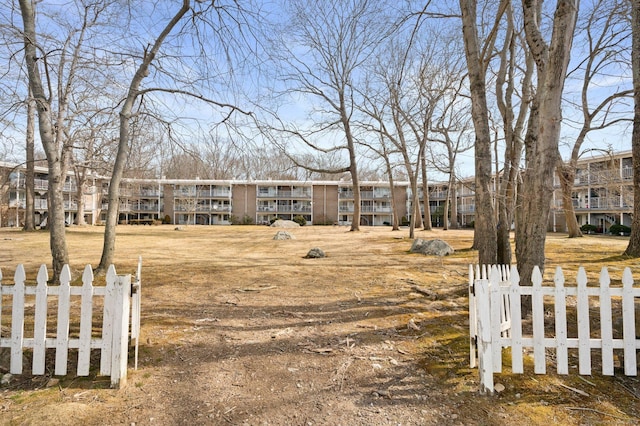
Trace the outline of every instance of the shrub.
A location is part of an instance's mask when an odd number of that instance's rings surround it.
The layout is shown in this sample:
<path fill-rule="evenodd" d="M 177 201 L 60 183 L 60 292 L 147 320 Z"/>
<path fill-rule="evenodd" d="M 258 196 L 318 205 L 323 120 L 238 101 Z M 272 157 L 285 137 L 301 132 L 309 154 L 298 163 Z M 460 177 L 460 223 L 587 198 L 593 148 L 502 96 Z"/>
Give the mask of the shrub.
<path fill-rule="evenodd" d="M 171 216 L 169 215 L 165 215 L 163 219 L 162 218 L 162 223 L 165 224 L 171 224 Z"/>
<path fill-rule="evenodd" d="M 583 225 L 580 227 L 581 231 L 589 234 L 597 231 L 597 227 L 595 225 L 589 224 L 588 223 Z"/>
<path fill-rule="evenodd" d="M 627 235 L 631 232 L 631 228 L 627 226 L 620 224 L 614 224 L 609 228 L 609 232 L 613 235 Z"/>
<path fill-rule="evenodd" d="M 301 226 L 305 226 L 307 222 L 303 215 L 298 215 L 294 217 L 293 216 L 293 221 L 297 223 Z"/>
<path fill-rule="evenodd" d="M 406 216 L 403 216 L 401 219 L 401 226 L 409 226 L 410 224 L 410 222 Z"/>
<path fill-rule="evenodd" d="M 251 225 L 254 223 L 252 217 L 248 215 L 244 215 L 241 219 L 234 215 L 230 215 L 229 220 L 230 224 L 235 225 Z"/>

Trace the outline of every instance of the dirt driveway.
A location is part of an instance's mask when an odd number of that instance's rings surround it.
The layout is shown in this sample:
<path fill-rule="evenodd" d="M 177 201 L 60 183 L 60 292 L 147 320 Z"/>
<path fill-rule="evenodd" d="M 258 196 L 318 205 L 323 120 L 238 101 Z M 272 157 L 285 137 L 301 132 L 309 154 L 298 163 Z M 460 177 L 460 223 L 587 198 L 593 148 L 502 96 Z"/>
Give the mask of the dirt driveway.
<path fill-rule="evenodd" d="M 506 373 L 495 377 L 507 389 L 493 397 L 478 394 L 478 372 L 469 368 L 467 270 L 478 254 L 470 249 L 473 231 L 420 231 L 417 237 L 446 239 L 457 251 L 454 255 L 442 258 L 411 254 L 407 230 L 392 232 L 387 228 L 367 228 L 355 234 L 342 227 L 306 227 L 290 230 L 294 240 L 274 241 L 275 229 L 266 227 L 153 227 L 119 226 L 116 265 L 120 273 L 133 272 L 138 254 L 143 256 L 143 295 L 142 338 L 138 371 L 130 369 L 126 388 L 110 390 L 108 377 L 15 377 L 10 384 L 0 388 L 0 424 L 253 425 L 327 425 L 612 424 L 631 424 L 640 421 L 640 385 L 637 377 L 536 376 L 529 367 L 523 376 Z M 18 262 L 34 273 L 39 263 L 48 262 L 48 234 L 0 230 L 0 263 L 6 283 Z M 100 228 L 70 228 L 68 235 L 72 268 L 78 273 L 86 263 L 96 263 L 101 252 Z M 624 250 L 624 240 L 609 239 L 602 248 L 594 238 L 591 248 L 558 235 L 551 243 L 550 262 L 571 252 L 570 261 L 602 259 L 604 251 Z M 305 259 L 306 252 L 320 246 L 328 256 L 322 259 Z M 6 358 L 0 357 L 0 374 L 8 369 Z M 26 262 L 22 253 L 34 253 Z M 569 389 L 581 389 L 587 396 Z"/>

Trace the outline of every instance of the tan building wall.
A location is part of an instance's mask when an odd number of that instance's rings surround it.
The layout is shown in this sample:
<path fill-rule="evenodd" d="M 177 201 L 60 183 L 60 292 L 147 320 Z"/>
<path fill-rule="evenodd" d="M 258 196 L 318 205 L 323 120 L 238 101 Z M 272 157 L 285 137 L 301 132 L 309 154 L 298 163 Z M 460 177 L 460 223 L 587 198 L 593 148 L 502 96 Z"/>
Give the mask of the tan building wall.
<path fill-rule="evenodd" d="M 241 220 L 246 216 L 248 216 L 255 220 L 257 211 L 256 200 L 256 194 L 257 188 L 256 184 L 248 183 L 232 184 L 232 215 Z"/>
<path fill-rule="evenodd" d="M 329 185 L 325 184 L 313 185 L 313 215 L 312 220 L 313 224 L 333 224 L 338 222 L 338 183 Z"/>
<path fill-rule="evenodd" d="M 408 217 L 407 206 L 407 186 L 395 186 L 393 189 L 395 202 L 396 206 L 396 210 L 398 215 L 398 223 L 400 224 L 402 217 Z"/>
<path fill-rule="evenodd" d="M 174 218 L 173 216 L 174 212 L 174 190 L 173 185 L 165 184 L 162 189 L 163 191 L 163 205 L 160 219 L 164 219 L 164 217 L 168 215 L 171 219 L 173 224 Z"/>

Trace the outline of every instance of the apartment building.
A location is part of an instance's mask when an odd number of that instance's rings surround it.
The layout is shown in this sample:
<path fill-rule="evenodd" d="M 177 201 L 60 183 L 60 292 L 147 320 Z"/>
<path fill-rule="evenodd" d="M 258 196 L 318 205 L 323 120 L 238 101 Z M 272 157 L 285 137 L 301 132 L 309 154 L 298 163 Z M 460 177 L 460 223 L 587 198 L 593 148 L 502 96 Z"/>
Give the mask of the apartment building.
<path fill-rule="evenodd" d="M 174 224 L 221 225 L 236 223 L 267 224 L 278 218 L 291 220 L 300 215 L 309 224 L 351 224 L 355 207 L 353 185 L 345 181 L 256 181 L 184 179 L 123 179 L 120 190 L 119 223 L 124 224 L 143 224 L 161 222 Z M 633 203 L 632 161 L 630 150 L 614 154 L 598 155 L 583 159 L 579 163 L 572 196 L 576 217 L 580 225 L 588 223 L 596 226 L 599 232 L 605 233 L 615 223 L 630 226 Z M 360 224 L 364 226 L 382 226 L 392 224 L 395 213 L 400 223 L 409 221 L 413 200 L 408 182 L 397 182 L 392 189 L 388 182 L 361 182 L 360 187 Z M 64 186 L 65 208 L 68 224 L 75 221 L 79 199 L 83 200 L 85 221 L 89 224 L 98 224 L 106 220 L 109 178 L 92 176 L 79 191 L 74 176 L 70 173 Z M 23 222 L 25 198 L 25 169 L 14 165 L 0 162 L 0 226 L 21 226 Z M 465 227 L 472 226 L 475 219 L 475 202 L 472 178 L 458 183 L 454 189 L 458 225 Z M 429 203 L 432 226 L 443 227 L 445 201 L 448 194 L 448 183 L 434 182 L 429 185 Z M 48 182 L 46 168 L 36 168 L 36 223 L 43 223 L 46 219 Z M 566 232 L 566 223 L 559 183 L 556 178 L 549 224 L 549 231 Z M 424 198 L 421 186 L 417 192 L 421 202 Z"/>
<path fill-rule="evenodd" d="M 590 224 L 596 226 L 598 233 L 606 233 L 610 226 L 616 224 L 630 226 L 632 221 L 633 201 L 633 180 L 632 157 L 631 151 L 600 154 L 579 160 L 572 195 L 572 201 L 576 217 L 579 225 Z M 566 219 L 562 204 L 562 195 L 557 175 L 554 184 L 554 190 L 550 222 L 550 230 L 560 232 L 566 231 Z"/>

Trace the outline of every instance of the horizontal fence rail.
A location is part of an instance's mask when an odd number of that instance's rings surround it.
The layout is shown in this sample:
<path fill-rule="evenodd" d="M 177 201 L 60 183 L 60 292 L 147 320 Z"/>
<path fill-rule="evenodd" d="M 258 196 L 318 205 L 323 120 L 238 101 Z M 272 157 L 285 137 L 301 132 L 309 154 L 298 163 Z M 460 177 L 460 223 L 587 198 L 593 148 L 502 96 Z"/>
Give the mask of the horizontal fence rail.
<path fill-rule="evenodd" d="M 34 285 L 25 285 L 26 275 L 23 265 L 18 265 L 15 272 L 13 285 L 3 284 L 0 270 L 0 348 L 10 348 L 10 374 L 23 374 L 24 349 L 32 349 L 31 374 L 36 375 L 45 375 L 45 357 L 47 349 L 55 349 L 54 375 L 66 375 L 68 370 L 69 350 L 77 350 L 77 376 L 88 376 L 90 371 L 91 350 L 100 349 L 99 375 L 111 376 L 111 386 L 122 387 L 126 382 L 129 340 L 129 330 L 131 330 L 131 340 L 135 347 L 135 364 L 137 369 L 138 342 L 140 333 L 141 263 L 140 258 L 135 279 L 132 284 L 131 275 L 117 275 L 113 264 L 108 268 L 105 286 L 93 286 L 94 279 L 91 265 L 86 265 L 82 277 L 82 286 L 71 286 L 71 270 L 66 264 L 61 271 L 59 285 L 48 285 L 48 275 L 46 265 L 41 265 Z M 102 325 L 99 333 L 94 331 L 94 317 L 98 299 L 102 301 Z M 47 321 L 55 315 L 56 319 L 55 328 L 48 334 Z M 70 324 L 79 324 L 79 331 L 76 338 L 70 335 Z M 32 333 L 25 333 L 25 323 L 33 324 Z M 5 307 L 11 307 L 11 316 L 3 312 L 3 301 Z M 57 306 L 54 313 L 50 307 L 55 301 Z M 9 319 L 11 327 L 2 327 Z"/>
<path fill-rule="evenodd" d="M 546 374 L 547 349 L 554 349 L 558 374 L 569 374 L 569 349 L 577 350 L 579 366 L 578 371 L 580 375 L 590 375 L 592 371 L 592 349 L 600 351 L 603 375 L 613 375 L 615 363 L 614 350 L 624 358 L 624 375 L 638 376 L 637 352 L 640 348 L 636 327 L 636 301 L 640 296 L 640 288 L 635 287 L 630 268 L 625 268 L 622 277 L 622 286 L 612 287 L 608 270 L 604 267 L 600 274 L 598 287 L 589 287 L 585 268 L 579 268 L 575 286 L 565 286 L 565 278 L 561 268 L 556 268 L 553 286 L 543 286 L 543 279 L 538 266 L 533 269 L 531 286 L 519 286 L 520 278 L 516 267 L 498 266 L 469 266 L 470 364 L 472 368 L 478 366 L 480 373 L 481 391 L 493 393 L 493 374 L 502 372 L 502 348 L 511 347 L 512 373 L 521 374 L 524 369 L 523 355 L 524 349 L 532 349 L 535 374 Z M 522 303 L 523 296 L 531 297 L 531 332 L 523 335 Z M 575 324 L 567 319 L 568 305 L 573 306 L 570 311 L 575 314 Z M 554 324 L 551 337 L 546 335 L 545 325 Z M 591 325 L 591 319 L 599 319 L 599 330 Z M 598 310 L 597 318 L 592 318 L 590 310 Z M 614 328 L 616 322 L 622 324 L 621 331 Z M 553 309 L 545 309 L 545 303 L 553 305 Z M 597 303 L 592 303 L 597 298 Z"/>

